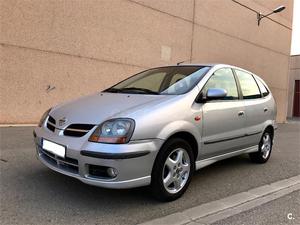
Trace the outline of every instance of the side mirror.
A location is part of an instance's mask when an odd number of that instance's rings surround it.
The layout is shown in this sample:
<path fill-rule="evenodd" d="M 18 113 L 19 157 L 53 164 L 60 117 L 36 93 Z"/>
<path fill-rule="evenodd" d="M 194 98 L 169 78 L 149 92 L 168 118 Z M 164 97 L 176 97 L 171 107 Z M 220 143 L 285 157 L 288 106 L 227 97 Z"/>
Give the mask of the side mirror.
<path fill-rule="evenodd" d="M 209 88 L 207 91 L 206 96 L 207 100 L 215 100 L 222 99 L 227 96 L 227 91 L 225 89 L 219 88 Z"/>
<path fill-rule="evenodd" d="M 204 103 L 210 100 L 215 100 L 222 99 L 227 96 L 227 91 L 225 89 L 217 88 L 209 88 L 205 94 L 202 92 L 201 91 L 195 100 L 196 103 Z"/>

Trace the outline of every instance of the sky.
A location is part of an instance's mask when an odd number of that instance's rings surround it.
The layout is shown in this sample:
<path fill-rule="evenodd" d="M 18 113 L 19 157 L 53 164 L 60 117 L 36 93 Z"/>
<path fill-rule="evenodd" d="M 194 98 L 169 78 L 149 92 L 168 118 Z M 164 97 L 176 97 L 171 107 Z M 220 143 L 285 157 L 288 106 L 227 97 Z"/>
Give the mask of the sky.
<path fill-rule="evenodd" d="M 292 38 L 291 51 L 291 55 L 299 55 L 300 53 L 300 0 L 294 0 L 293 18 L 293 27 Z"/>

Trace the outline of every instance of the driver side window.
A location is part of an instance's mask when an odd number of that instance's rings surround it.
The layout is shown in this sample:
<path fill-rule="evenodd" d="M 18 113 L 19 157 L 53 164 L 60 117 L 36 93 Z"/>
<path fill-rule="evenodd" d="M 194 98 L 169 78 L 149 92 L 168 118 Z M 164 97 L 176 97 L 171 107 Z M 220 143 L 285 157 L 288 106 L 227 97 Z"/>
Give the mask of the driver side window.
<path fill-rule="evenodd" d="M 238 92 L 235 79 L 232 70 L 229 68 L 224 68 L 217 70 L 210 78 L 202 90 L 203 97 L 204 96 L 206 96 L 207 90 L 210 88 L 221 88 L 226 90 L 227 92 L 227 94 L 224 100 L 233 100 L 238 99 Z"/>

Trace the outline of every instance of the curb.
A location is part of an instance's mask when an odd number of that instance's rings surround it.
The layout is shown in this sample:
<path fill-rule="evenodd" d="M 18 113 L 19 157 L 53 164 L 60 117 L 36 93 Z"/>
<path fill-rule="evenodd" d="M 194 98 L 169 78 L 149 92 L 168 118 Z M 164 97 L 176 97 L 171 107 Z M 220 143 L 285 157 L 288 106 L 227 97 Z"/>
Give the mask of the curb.
<path fill-rule="evenodd" d="M 172 214 L 159 218 L 142 223 L 141 225 L 166 225 L 170 224 L 174 225 L 193 224 L 209 224 L 227 218 L 231 216 L 261 205 L 268 202 L 276 199 L 295 191 L 300 190 L 300 175 L 289 178 L 281 180 L 270 184 L 251 189 L 246 192 L 242 192 L 222 199 L 210 202 Z"/>

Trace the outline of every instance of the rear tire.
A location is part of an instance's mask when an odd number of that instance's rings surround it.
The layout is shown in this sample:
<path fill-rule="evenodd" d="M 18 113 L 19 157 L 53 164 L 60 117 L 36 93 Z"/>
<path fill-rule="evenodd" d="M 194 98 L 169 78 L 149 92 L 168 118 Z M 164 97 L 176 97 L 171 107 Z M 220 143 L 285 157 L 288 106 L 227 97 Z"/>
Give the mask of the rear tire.
<path fill-rule="evenodd" d="M 151 187 L 153 195 L 157 200 L 163 201 L 172 201 L 177 199 L 183 195 L 187 188 L 191 180 L 191 178 L 195 169 L 195 162 L 193 152 L 191 146 L 185 140 L 178 138 L 173 138 L 166 142 L 163 146 L 159 152 L 157 156 L 152 170 L 151 181 Z"/>
<path fill-rule="evenodd" d="M 270 157 L 271 155 L 273 140 L 273 136 L 268 130 L 263 133 L 263 134 L 259 144 L 259 150 L 258 152 L 250 153 L 249 156 L 252 162 L 257 163 L 266 163 Z"/>

